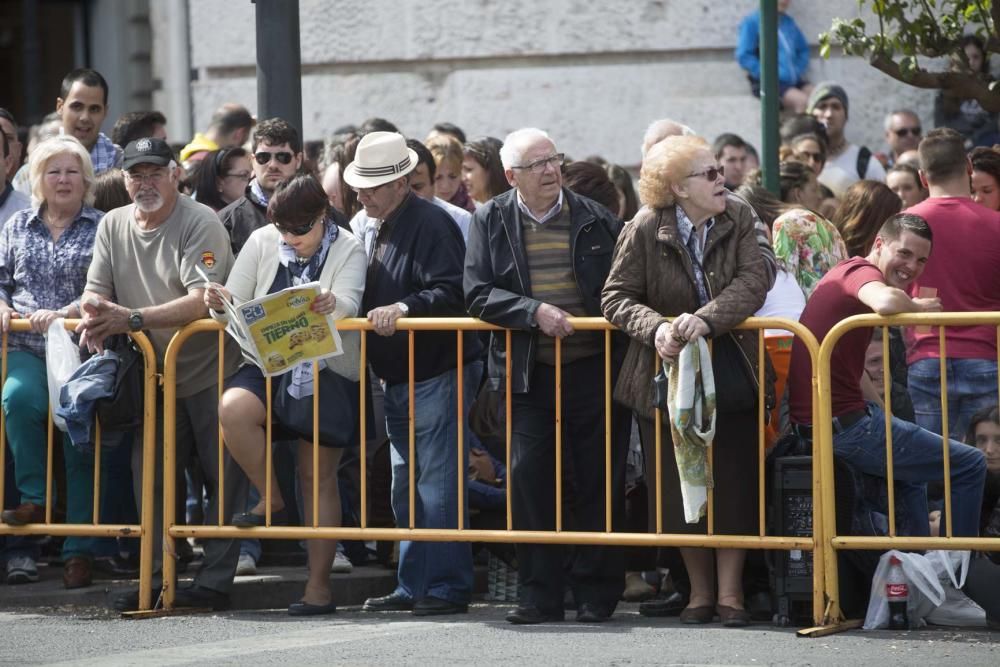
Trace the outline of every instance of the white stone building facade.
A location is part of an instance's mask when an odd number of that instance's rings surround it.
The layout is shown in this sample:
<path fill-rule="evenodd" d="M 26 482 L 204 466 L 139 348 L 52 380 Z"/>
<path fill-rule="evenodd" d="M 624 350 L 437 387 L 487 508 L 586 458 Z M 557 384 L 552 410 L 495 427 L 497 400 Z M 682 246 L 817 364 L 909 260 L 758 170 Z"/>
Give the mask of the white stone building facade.
<path fill-rule="evenodd" d="M 453 121 L 471 135 L 503 136 L 512 129 L 531 124 L 549 130 L 563 151 L 577 158 L 596 153 L 629 167 L 637 164 L 642 133 L 651 120 L 668 116 L 690 125 L 709 139 L 724 131 L 733 131 L 760 147 L 760 107 L 734 57 L 739 21 L 759 5 L 756 0 L 505 0 L 421 0 L 300 0 L 304 138 L 321 140 L 337 127 L 378 115 L 392 120 L 407 134 L 421 139 L 436 121 Z M 256 110 L 254 5 L 245 0 L 172 0 L 159 9 L 153 4 L 154 74 L 166 84 L 152 99 L 163 108 L 187 102 L 194 130 L 205 128 L 213 110 L 225 102 L 236 101 Z M 914 89 L 880 74 L 860 58 L 835 55 L 828 61 L 814 55 L 809 76 L 813 82 L 831 78 L 842 83 L 850 94 L 849 138 L 878 150 L 883 146 L 882 118 L 895 107 L 916 109 L 927 128 L 931 127 L 933 92 Z M 815 47 L 819 33 L 829 28 L 833 18 L 857 16 L 856 0 L 794 0 L 789 12 Z M 186 63 L 173 26 L 179 26 L 178 7 L 187 14 L 189 46 Z M 188 101 L 178 94 L 178 65 L 193 74 Z"/>

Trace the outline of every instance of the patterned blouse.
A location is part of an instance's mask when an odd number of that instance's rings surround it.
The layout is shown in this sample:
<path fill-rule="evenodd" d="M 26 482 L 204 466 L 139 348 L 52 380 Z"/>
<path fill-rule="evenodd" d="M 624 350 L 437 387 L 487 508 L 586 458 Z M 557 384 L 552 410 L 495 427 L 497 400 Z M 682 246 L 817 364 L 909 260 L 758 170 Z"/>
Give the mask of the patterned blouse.
<path fill-rule="evenodd" d="M 54 243 L 38 208 L 24 209 L 10 218 L 0 231 L 0 298 L 20 314 L 26 315 L 40 309 L 57 310 L 76 302 L 82 295 L 92 257 L 96 231 L 103 212 L 88 206 L 83 206 L 72 223 Z M 45 358 L 45 342 L 42 335 L 28 332 L 9 333 L 8 342 L 9 349 L 20 349 Z"/>
<path fill-rule="evenodd" d="M 831 222 L 808 210 L 798 208 L 787 211 L 775 220 L 773 226 L 773 246 L 779 267 L 793 275 L 808 299 L 819 280 L 832 268 L 841 261 L 848 258 L 848 253 L 844 242 L 839 232 Z"/>

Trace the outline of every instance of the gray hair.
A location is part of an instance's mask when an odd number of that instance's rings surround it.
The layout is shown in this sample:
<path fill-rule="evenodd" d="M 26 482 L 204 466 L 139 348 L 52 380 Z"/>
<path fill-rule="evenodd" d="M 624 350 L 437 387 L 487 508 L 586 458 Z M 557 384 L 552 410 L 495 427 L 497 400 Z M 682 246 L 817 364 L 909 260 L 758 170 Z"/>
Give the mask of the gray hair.
<path fill-rule="evenodd" d="M 508 134 L 505 138 L 499 152 L 502 165 L 505 169 L 509 169 L 521 163 L 524 151 L 527 147 L 539 140 L 545 140 L 555 144 L 546 132 L 537 128 L 530 127 L 516 130 Z"/>
<path fill-rule="evenodd" d="M 57 135 L 39 143 L 31 152 L 28 169 L 33 205 L 40 206 L 45 203 L 43 188 L 44 171 L 49 161 L 60 155 L 67 154 L 75 156 L 80 164 L 84 187 L 84 193 L 83 202 L 89 206 L 93 204 L 94 198 L 93 187 L 95 179 L 95 174 L 89 153 L 79 140 L 70 135 Z"/>
<path fill-rule="evenodd" d="M 643 137 L 643 141 L 641 147 L 641 154 L 644 159 L 651 147 L 669 136 L 698 136 L 692 128 L 671 119 L 665 118 L 651 122 Z"/>
<path fill-rule="evenodd" d="M 914 111 L 910 109 L 896 109 L 887 114 L 884 121 L 884 131 L 889 132 L 892 128 L 892 120 L 893 116 L 906 114 L 916 118 L 918 122 L 921 122 L 920 116 Z"/>

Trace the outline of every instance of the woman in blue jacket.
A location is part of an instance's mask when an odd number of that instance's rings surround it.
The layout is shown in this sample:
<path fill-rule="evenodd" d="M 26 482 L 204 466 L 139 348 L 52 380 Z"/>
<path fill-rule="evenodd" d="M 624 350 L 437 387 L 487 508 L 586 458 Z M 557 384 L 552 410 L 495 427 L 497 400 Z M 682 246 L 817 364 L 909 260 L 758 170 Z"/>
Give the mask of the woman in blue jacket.
<path fill-rule="evenodd" d="M 806 73 L 809 67 L 809 44 L 793 18 L 786 13 L 791 0 L 778 0 L 778 65 L 779 93 L 783 107 L 796 113 L 804 113 L 812 87 L 806 79 Z M 760 71 L 761 67 L 759 43 L 760 15 L 758 10 L 745 17 L 740 24 L 738 42 L 735 55 L 740 66 L 747 71 L 753 94 L 760 97 Z"/>

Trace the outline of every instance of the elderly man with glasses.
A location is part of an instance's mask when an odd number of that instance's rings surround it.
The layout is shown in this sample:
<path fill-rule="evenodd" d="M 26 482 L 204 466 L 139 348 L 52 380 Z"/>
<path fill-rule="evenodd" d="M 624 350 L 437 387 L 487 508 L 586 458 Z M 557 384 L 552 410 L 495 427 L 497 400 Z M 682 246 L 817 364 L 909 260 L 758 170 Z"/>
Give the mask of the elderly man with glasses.
<path fill-rule="evenodd" d="M 628 416 L 614 407 L 610 416 L 605 411 L 605 348 L 603 332 L 575 331 L 570 316 L 601 316 L 600 299 L 621 224 L 605 207 L 562 187 L 561 165 L 563 157 L 545 131 L 528 127 L 508 134 L 499 153 L 512 190 L 497 196 L 476 211 L 470 228 L 464 280 L 466 303 L 472 315 L 513 330 L 510 350 L 503 332 L 493 332 L 490 345 L 488 382 L 493 390 L 505 391 L 508 380 L 513 397 L 510 483 L 514 529 L 552 532 L 556 527 L 556 504 L 564 506 L 563 530 L 605 531 L 605 491 L 609 491 L 615 523 L 623 515 L 624 465 L 628 436 Z M 526 624 L 563 620 L 564 581 L 572 587 L 579 622 L 600 622 L 609 619 L 624 588 L 624 550 L 614 547 L 574 547 L 571 553 L 561 545 L 518 544 L 519 607 L 506 618 L 511 623 Z M 555 466 L 557 410 L 561 399 L 562 471 Z M 611 418 L 611 471 L 605 471 L 605 421 Z M 562 499 L 555 496 L 557 473 L 567 478 Z M 561 368 L 561 396 L 556 393 L 558 364 Z M 616 337 L 612 357 L 624 352 Z M 610 360 L 613 376 L 620 365 L 620 358 Z M 510 377 L 506 377 L 505 364 L 510 362 Z"/>
<path fill-rule="evenodd" d="M 367 357 L 374 375 L 381 380 L 392 471 L 391 501 L 397 527 L 411 526 L 418 528 L 458 529 L 459 507 L 466 508 L 467 498 L 458 496 L 458 475 L 466 475 L 469 440 L 468 419 L 459 420 L 459 408 L 467 412 L 482 376 L 481 347 L 473 331 L 464 333 L 462 348 L 457 347 L 455 331 L 421 331 L 414 334 L 412 372 L 408 363 L 409 333 L 396 328 L 400 318 L 465 316 L 462 298 L 462 265 L 465 249 L 460 229 L 443 209 L 411 192 L 408 176 L 417 167 L 418 157 L 399 133 L 376 131 L 366 134 L 358 144 L 355 159 L 344 169 L 343 180 L 356 191 L 368 220 L 360 235 L 369 259 L 362 309 L 376 332 L 367 338 Z M 397 587 L 391 594 L 366 600 L 364 611 L 409 611 L 418 616 L 467 613 L 473 582 L 471 546 L 466 542 L 404 541 L 400 543 Z M 458 454 L 458 424 L 464 425 L 464 452 Z M 460 384 L 457 356 L 460 349 L 464 362 Z M 411 472 L 414 485 L 414 506 L 410 506 Z M 410 461 L 411 427 L 415 460 Z"/>

